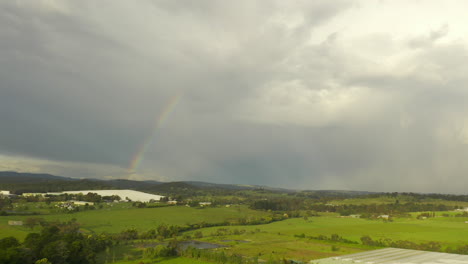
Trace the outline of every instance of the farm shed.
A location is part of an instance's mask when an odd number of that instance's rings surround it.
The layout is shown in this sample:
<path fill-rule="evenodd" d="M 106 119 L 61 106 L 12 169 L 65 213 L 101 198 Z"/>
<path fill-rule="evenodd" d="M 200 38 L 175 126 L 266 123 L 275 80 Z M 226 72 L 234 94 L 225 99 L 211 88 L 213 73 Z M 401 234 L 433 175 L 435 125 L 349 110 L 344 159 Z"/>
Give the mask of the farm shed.
<path fill-rule="evenodd" d="M 381 249 L 364 252 L 353 254 L 310 261 L 311 264 L 345 264 L 356 263 L 377 264 L 381 263 L 392 264 L 445 264 L 451 263 L 456 264 L 468 264 L 468 255 L 464 255 L 444 253 L 414 250 L 393 248 L 384 248 L 386 249 Z"/>

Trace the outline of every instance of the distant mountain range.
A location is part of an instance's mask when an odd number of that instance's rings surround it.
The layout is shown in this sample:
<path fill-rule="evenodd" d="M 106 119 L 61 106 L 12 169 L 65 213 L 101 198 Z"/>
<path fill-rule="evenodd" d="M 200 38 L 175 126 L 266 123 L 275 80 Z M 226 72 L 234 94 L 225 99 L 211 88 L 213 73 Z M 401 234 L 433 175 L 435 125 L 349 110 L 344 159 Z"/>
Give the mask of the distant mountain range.
<path fill-rule="evenodd" d="M 130 189 L 147 192 L 167 195 L 176 193 L 195 194 L 198 192 L 204 192 L 209 191 L 215 193 L 231 193 L 236 191 L 249 190 L 265 191 L 289 193 L 300 192 L 297 190 L 274 188 L 265 186 L 251 185 L 221 184 L 196 181 L 161 182 L 152 180 L 146 181 L 140 181 L 121 179 L 106 180 L 96 179 L 81 179 L 58 176 L 47 174 L 25 173 L 10 171 L 0 171 L 0 190 L 8 190 L 13 193 L 20 194 L 26 192 L 52 192 L 63 191 L 86 190 L 117 189 Z M 329 190 L 318 190 L 314 191 L 301 191 L 310 194 L 316 194 L 322 196 L 326 195 L 351 196 L 370 194 L 372 192 Z"/>
<path fill-rule="evenodd" d="M 194 181 L 165 182 L 153 181 L 138 181 L 122 179 L 109 180 L 95 179 L 81 179 L 38 173 L 26 173 L 10 171 L 0 171 L 0 189 L 5 190 L 9 190 L 15 193 L 34 192 L 43 192 L 66 191 L 81 190 L 85 189 L 89 190 L 112 189 L 131 189 L 150 192 L 165 192 L 169 190 L 176 191 L 217 190 L 245 190 L 263 188 L 269 188 L 267 187 L 253 186 L 247 185 L 222 184 Z M 268 189 L 274 190 L 273 187 Z"/>
<path fill-rule="evenodd" d="M 53 180 L 69 181 L 78 180 L 76 179 L 67 177 L 57 176 L 49 174 L 24 173 L 22 173 L 11 171 L 0 171 L 0 183 L 14 183 L 37 182 L 45 182 Z"/>

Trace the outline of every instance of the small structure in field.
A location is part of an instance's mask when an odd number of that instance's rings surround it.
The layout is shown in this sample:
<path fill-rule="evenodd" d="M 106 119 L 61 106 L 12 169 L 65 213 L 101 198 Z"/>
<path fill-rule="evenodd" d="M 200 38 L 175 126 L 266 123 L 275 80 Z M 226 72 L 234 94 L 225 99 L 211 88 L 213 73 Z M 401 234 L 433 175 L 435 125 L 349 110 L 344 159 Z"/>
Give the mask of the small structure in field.
<path fill-rule="evenodd" d="M 85 206 L 83 205 L 87 205 L 91 206 L 94 205 L 94 202 L 80 201 L 69 201 L 71 202 L 75 205 L 81 205 Z"/>
<path fill-rule="evenodd" d="M 55 206 L 62 209 L 68 209 L 70 211 L 74 209 L 75 208 L 73 203 L 69 201 L 65 202 L 60 202 L 57 204 Z"/>
<path fill-rule="evenodd" d="M 23 225 L 23 221 L 19 221 L 9 220 L 8 223 L 8 225 L 15 226 L 21 226 Z"/>

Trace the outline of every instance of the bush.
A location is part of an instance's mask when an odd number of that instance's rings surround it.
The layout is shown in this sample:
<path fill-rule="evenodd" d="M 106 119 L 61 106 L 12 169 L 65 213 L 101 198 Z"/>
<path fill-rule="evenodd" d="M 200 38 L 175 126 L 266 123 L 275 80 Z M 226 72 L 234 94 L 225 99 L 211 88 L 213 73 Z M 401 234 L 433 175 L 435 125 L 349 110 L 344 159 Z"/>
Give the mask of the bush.
<path fill-rule="evenodd" d="M 145 258 L 150 258 L 167 257 L 176 256 L 177 254 L 177 252 L 175 248 L 163 245 L 159 245 L 153 248 L 149 248 L 145 249 L 144 253 L 143 253 Z"/>
<path fill-rule="evenodd" d="M 194 233 L 194 237 L 198 239 L 203 238 L 203 233 L 200 231 L 198 231 Z"/>

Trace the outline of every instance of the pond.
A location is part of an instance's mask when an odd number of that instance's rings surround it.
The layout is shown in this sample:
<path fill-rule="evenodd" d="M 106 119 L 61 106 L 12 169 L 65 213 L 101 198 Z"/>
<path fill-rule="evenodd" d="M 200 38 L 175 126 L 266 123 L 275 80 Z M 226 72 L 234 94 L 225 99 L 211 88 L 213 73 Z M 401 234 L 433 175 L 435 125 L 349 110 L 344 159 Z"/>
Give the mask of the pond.
<path fill-rule="evenodd" d="M 244 243 L 248 243 L 251 241 L 243 240 L 221 240 L 221 242 L 229 242 Z"/>
<path fill-rule="evenodd" d="M 199 249 L 210 249 L 227 247 L 224 245 L 216 244 L 212 243 L 197 241 L 184 241 L 179 243 L 180 247 L 180 249 L 184 250 L 189 247 L 193 247 Z"/>
<path fill-rule="evenodd" d="M 187 249 L 189 247 L 193 247 L 199 249 L 211 249 L 227 247 L 226 245 L 216 244 L 207 242 L 197 241 L 192 240 L 190 241 L 183 241 L 179 242 L 179 248 L 183 250 Z M 145 248 L 154 247 L 155 247 L 159 245 L 167 245 L 167 243 L 147 243 L 143 244 L 138 245 Z"/>

